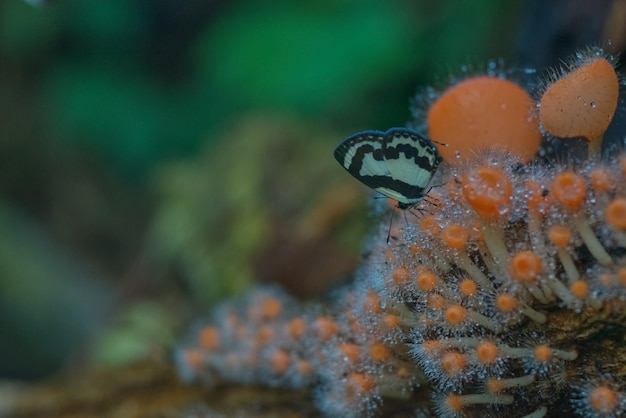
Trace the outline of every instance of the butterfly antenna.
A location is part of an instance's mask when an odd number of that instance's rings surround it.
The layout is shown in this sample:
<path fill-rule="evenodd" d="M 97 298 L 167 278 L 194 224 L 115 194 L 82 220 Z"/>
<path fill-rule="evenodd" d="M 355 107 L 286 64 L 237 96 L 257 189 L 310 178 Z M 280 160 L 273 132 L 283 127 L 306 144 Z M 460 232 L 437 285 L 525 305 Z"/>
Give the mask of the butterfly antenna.
<path fill-rule="evenodd" d="M 430 138 L 429 139 L 431 142 L 436 144 L 439 145 L 446 147 L 447 147 L 450 145 L 446 143 L 442 143 L 434 140 Z"/>
<path fill-rule="evenodd" d="M 443 184 L 434 185 L 430 186 L 424 195 L 422 200 L 427 203 L 433 206 L 437 206 L 437 202 L 440 200 L 435 197 L 429 195 L 430 192 L 433 188 L 440 187 L 446 184 L 447 183 L 441 183 Z"/>
<path fill-rule="evenodd" d="M 444 186 L 448 183 L 446 182 L 438 184 L 429 186 L 429 187 L 425 194 L 423 195 L 428 195 L 433 188 L 436 188 Z"/>
<path fill-rule="evenodd" d="M 423 215 L 423 213 L 426 213 L 430 215 L 434 215 L 434 214 L 425 208 L 421 207 L 413 207 L 407 210 L 414 216 L 417 218 L 421 218 L 419 217 Z"/>
<path fill-rule="evenodd" d="M 392 211 L 390 218 L 386 243 L 387 243 L 388 246 L 390 242 L 390 233 L 393 221 L 393 219 L 395 212 L 395 208 L 393 208 Z"/>
<path fill-rule="evenodd" d="M 428 195 L 424 197 L 422 201 L 429 205 L 437 207 L 440 200 L 434 197 Z"/>

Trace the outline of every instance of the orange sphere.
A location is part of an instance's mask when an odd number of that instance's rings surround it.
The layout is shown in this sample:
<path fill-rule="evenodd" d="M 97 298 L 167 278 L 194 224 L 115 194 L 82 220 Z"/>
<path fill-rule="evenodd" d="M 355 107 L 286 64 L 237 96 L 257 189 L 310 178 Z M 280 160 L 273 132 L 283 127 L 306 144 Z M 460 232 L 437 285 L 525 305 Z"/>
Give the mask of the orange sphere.
<path fill-rule="evenodd" d="M 427 117 L 428 134 L 430 138 L 447 146 L 436 145 L 439 153 L 448 164 L 454 164 L 472 157 L 476 151 L 494 148 L 503 148 L 519 156 L 525 161 L 529 161 L 535 154 L 541 142 L 541 136 L 535 114 L 535 104 L 529 94 L 516 84 L 510 81 L 486 76 L 482 76 L 466 80 L 448 89 L 429 109 Z"/>

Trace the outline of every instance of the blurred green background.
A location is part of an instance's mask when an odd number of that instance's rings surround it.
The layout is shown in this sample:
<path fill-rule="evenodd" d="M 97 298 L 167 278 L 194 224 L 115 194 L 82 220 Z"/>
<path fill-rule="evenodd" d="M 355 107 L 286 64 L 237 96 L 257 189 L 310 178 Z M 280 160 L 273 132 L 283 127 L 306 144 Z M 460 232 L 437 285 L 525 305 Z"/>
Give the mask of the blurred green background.
<path fill-rule="evenodd" d="M 154 356 L 163 358 L 192 318 L 207 311 L 218 300 L 241 291 L 255 281 L 278 281 L 300 297 L 311 297 L 349 276 L 358 259 L 362 241 L 370 229 L 365 188 L 347 176 L 331 156 L 337 142 L 354 131 L 402 126 L 410 119 L 409 100 L 419 86 L 440 84 L 467 62 L 481 64 L 492 58 L 510 59 L 523 2 L 475 1 L 344 0 L 262 1 L 175 0 L 58 0 L 38 7 L 21 0 L 0 0 L 0 345 L 0 379 L 31 379 L 86 365 L 112 365 Z"/>

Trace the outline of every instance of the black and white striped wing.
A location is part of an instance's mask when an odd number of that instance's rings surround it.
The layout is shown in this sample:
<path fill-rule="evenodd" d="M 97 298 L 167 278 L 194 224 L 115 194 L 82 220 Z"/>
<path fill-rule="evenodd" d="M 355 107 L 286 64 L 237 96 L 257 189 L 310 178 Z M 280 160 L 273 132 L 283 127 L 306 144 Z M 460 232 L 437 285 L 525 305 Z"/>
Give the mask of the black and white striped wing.
<path fill-rule="evenodd" d="M 383 154 L 384 140 L 384 133 L 377 131 L 366 131 L 348 137 L 337 146 L 334 152 L 334 156 L 345 169 L 356 178 L 365 184 L 370 187 L 375 188 L 383 178 L 387 178 L 390 174 L 385 162 Z"/>
<path fill-rule="evenodd" d="M 386 132 L 383 151 L 387 168 L 394 183 L 395 190 L 403 196 L 404 200 L 397 200 L 402 203 L 414 203 L 422 199 L 424 190 L 428 185 L 441 160 L 434 146 L 430 140 L 411 130 L 395 128 Z"/>
<path fill-rule="evenodd" d="M 431 142 L 414 131 L 400 128 L 393 128 L 386 132 L 374 131 L 368 131 L 356 134 L 347 138 L 338 145 L 334 153 L 335 157 L 348 172 L 364 184 L 386 196 L 399 202 L 399 206 L 406 207 L 419 201 L 423 196 L 423 191 L 430 181 L 441 159 L 436 152 L 435 148 Z"/>

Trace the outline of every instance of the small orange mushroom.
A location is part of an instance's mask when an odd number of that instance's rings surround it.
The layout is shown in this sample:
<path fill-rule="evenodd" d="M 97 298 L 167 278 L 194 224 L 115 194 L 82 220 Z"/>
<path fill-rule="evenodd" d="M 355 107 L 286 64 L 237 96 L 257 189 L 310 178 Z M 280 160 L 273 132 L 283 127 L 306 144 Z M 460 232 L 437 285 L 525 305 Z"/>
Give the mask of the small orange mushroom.
<path fill-rule="evenodd" d="M 557 137 L 563 138 L 584 137 L 590 142 L 590 154 L 598 155 L 601 149 L 602 137 L 611 122 L 617 107 L 619 91 L 619 81 L 613 65 L 604 57 L 598 56 L 597 51 L 590 50 L 588 59 L 583 59 L 583 64 L 574 66 L 573 70 L 566 73 L 548 86 L 542 96 L 540 101 L 539 116 L 542 127 L 548 133 Z"/>

